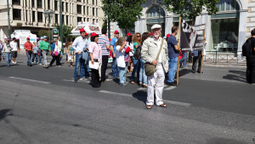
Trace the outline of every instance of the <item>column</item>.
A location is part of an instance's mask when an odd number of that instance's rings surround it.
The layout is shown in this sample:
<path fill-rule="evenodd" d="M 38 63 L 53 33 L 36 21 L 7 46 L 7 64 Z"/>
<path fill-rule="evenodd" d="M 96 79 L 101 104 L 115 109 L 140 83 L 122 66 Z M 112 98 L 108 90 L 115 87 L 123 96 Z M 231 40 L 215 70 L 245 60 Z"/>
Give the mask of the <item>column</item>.
<path fill-rule="evenodd" d="M 165 19 L 165 35 L 170 34 L 171 34 L 171 29 L 173 25 L 173 18 L 169 16 L 166 16 Z"/>
<path fill-rule="evenodd" d="M 238 42 L 238 48 L 237 52 L 238 51 L 237 53 L 238 57 L 241 57 L 242 50 L 242 46 L 246 40 L 246 35 L 247 19 L 247 10 L 240 10 L 239 23 L 239 27 Z"/>
<path fill-rule="evenodd" d="M 139 20 L 135 22 L 135 32 L 137 32 L 142 33 L 147 31 L 146 19 L 142 18 L 144 19 L 139 19 Z"/>

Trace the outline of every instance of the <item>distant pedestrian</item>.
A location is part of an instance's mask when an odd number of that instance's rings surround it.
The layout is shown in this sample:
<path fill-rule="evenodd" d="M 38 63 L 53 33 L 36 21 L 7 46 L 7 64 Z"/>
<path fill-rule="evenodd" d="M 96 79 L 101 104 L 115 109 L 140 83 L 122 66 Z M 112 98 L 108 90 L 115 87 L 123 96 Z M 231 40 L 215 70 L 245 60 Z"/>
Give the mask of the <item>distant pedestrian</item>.
<path fill-rule="evenodd" d="M 48 68 L 47 53 L 49 52 L 50 54 L 51 49 L 50 45 L 47 41 L 47 37 L 45 35 L 43 38 L 43 41 L 40 42 L 39 49 L 41 50 L 43 57 L 44 63 L 43 64 L 44 68 Z"/>
<path fill-rule="evenodd" d="M 140 59 L 138 59 L 134 57 L 133 58 L 133 67 L 134 67 L 132 72 L 131 79 L 131 84 L 135 84 L 135 73 L 137 73 L 137 79 L 139 80 L 140 62 Z M 140 48 L 141 48 L 141 44 L 142 38 L 140 37 L 142 37 L 140 33 L 135 33 L 132 39 L 133 43 L 134 53 L 135 54 L 137 49 Z"/>
<path fill-rule="evenodd" d="M 84 80 L 89 77 L 89 73 L 86 69 L 85 64 L 85 60 L 83 58 L 83 53 L 88 51 L 88 41 L 85 36 L 85 31 L 82 27 L 80 30 L 80 36 L 75 39 L 72 46 L 75 51 L 75 55 L 76 59 L 75 61 L 74 78 L 74 82 L 76 83 L 79 79 L 80 77 L 80 80 Z M 78 76 L 78 70 L 80 67 L 80 76 Z"/>
<path fill-rule="evenodd" d="M 32 66 L 31 59 L 33 57 L 31 57 L 33 54 L 33 45 L 30 41 L 30 39 L 31 38 L 27 37 L 27 41 L 24 45 L 25 51 L 26 49 L 27 62 L 27 66 Z"/>
<path fill-rule="evenodd" d="M 5 43 L 5 45 L 3 45 L 3 55 L 5 55 L 5 59 L 8 67 L 10 66 L 11 58 L 11 48 L 9 42 L 9 40 L 6 40 Z"/>
<path fill-rule="evenodd" d="M 202 58 L 203 50 L 198 50 L 190 52 L 192 53 L 193 59 L 192 72 L 194 73 L 198 72 L 196 73 L 200 73 L 201 67 Z M 205 43 L 204 48 L 205 48 L 204 51 L 206 49 L 206 45 L 207 45 L 206 39 L 204 38 Z"/>
<path fill-rule="evenodd" d="M 2 51 L 3 51 L 4 44 L 0 39 L 0 62 L 3 57 L 4 59 L 4 55 Z"/>
<path fill-rule="evenodd" d="M 180 49 L 178 46 L 178 44 L 175 36 L 177 35 L 178 29 L 176 26 L 173 26 L 171 30 L 172 32 L 172 33 L 167 40 L 168 46 L 169 65 L 169 69 L 168 76 L 167 84 L 171 86 L 176 86 L 177 84 L 175 80 L 175 76 L 177 69 L 177 65 Z"/>
<path fill-rule="evenodd" d="M 130 61 L 129 59 L 129 64 L 128 65 L 130 66 L 127 66 L 127 72 L 132 72 L 133 70 L 133 62 L 134 50 L 133 46 L 132 37 L 133 37 L 131 33 L 128 33 L 127 36 L 127 41 L 126 39 L 127 43 L 127 46 L 130 47 L 131 51 L 130 49 L 129 55 Z"/>
<path fill-rule="evenodd" d="M 39 51 L 39 65 L 42 65 L 42 60 L 41 62 L 42 56 L 42 52 L 39 48 L 38 53 Z M 40 37 L 40 39 L 37 43 L 38 49 L 40 44 L 40 43 L 43 39 L 43 37 Z"/>
<path fill-rule="evenodd" d="M 36 60 L 36 64 L 39 64 L 38 60 L 39 54 L 39 50 L 38 52 L 39 48 L 37 46 L 36 42 L 33 42 L 33 52 L 32 63 L 34 63 L 35 58 Z"/>
<path fill-rule="evenodd" d="M 117 65 L 116 56 L 116 43 L 119 37 L 119 33 L 116 29 L 114 33 L 114 38 L 112 38 L 111 43 L 110 42 L 113 57 L 112 68 L 112 76 L 115 78 L 117 78 L 119 73 L 119 69 Z"/>
<path fill-rule="evenodd" d="M 64 49 L 64 54 L 66 58 L 66 64 L 68 61 L 68 48 L 70 44 L 69 43 L 71 42 L 67 41 L 66 41 Z"/>
<path fill-rule="evenodd" d="M 91 36 L 91 41 L 88 47 L 89 47 L 89 50 L 91 62 L 94 66 L 95 63 L 98 63 L 99 65 L 96 70 L 96 68 L 91 68 L 91 79 L 92 87 L 97 88 L 101 86 L 101 82 L 99 80 L 100 75 L 101 71 L 102 57 L 102 52 L 101 48 L 98 44 L 98 36 L 99 38 L 98 34 L 94 33 L 92 33 Z"/>
<path fill-rule="evenodd" d="M 11 54 L 12 52 L 12 62 L 13 64 L 17 64 L 16 60 L 17 56 L 17 52 L 19 49 L 18 45 L 16 41 L 16 40 L 15 36 L 11 42 L 10 41 L 10 46 L 12 49 Z"/>
<path fill-rule="evenodd" d="M 99 36 L 98 41 L 98 45 L 101 47 L 102 51 L 102 59 L 101 74 L 101 82 L 106 82 L 107 80 L 106 81 L 106 76 L 105 76 L 108 63 L 108 62 L 109 55 L 110 43 L 107 36 L 106 37 L 107 30 L 106 28 L 102 28 L 102 34 L 103 35 Z"/>
<path fill-rule="evenodd" d="M 68 62 L 70 63 L 69 66 L 69 67 L 73 67 L 73 63 L 75 59 L 75 55 L 73 47 L 72 46 L 73 42 L 72 40 L 69 44 L 68 49 Z"/>
<path fill-rule="evenodd" d="M 145 59 L 144 61 L 141 57 L 140 59 L 140 64 L 139 79 L 139 85 L 144 87 L 146 88 L 148 87 L 147 82 L 147 77 L 145 73 L 145 68 L 144 63 L 145 65 Z M 142 35 L 142 39 L 141 46 L 142 46 L 144 41 L 148 38 L 150 37 L 150 33 L 146 32 L 145 31 Z"/>
<path fill-rule="evenodd" d="M 160 37 L 161 31 L 161 26 L 158 24 L 154 24 L 151 29 L 152 29 L 153 33 L 153 37 L 148 38 L 143 42 L 142 49 L 141 53 L 142 53 L 141 57 L 146 63 L 150 63 L 156 67 L 156 71 L 151 75 L 147 77 L 148 82 L 147 95 L 146 107 L 147 109 L 151 109 L 154 104 L 154 93 L 156 98 L 155 103 L 157 104 L 156 105 L 164 108 L 168 106 L 163 102 L 163 97 L 162 99 L 164 84 L 165 74 L 168 70 L 168 54 L 167 43 L 164 39 Z M 159 54 L 159 52 L 161 48 L 161 52 Z M 159 55 L 157 60 L 157 57 L 158 53 Z"/>
<path fill-rule="evenodd" d="M 50 63 L 50 66 L 52 66 L 52 65 L 55 61 L 56 59 L 56 66 L 59 67 L 60 67 L 60 59 L 59 59 L 61 48 L 60 50 L 58 43 L 59 45 L 58 41 L 55 41 L 51 46 L 51 51 L 52 59 Z"/>
<path fill-rule="evenodd" d="M 129 83 L 126 80 L 127 67 L 129 59 L 128 54 L 127 52 L 126 54 L 126 48 L 127 40 L 126 42 L 125 38 L 121 37 L 122 38 L 119 38 L 116 44 L 116 57 L 117 65 L 119 69 L 119 83 L 121 86 L 125 86 Z"/>
<path fill-rule="evenodd" d="M 255 82 L 255 29 L 254 29 L 252 30 L 251 31 L 251 38 L 247 39 L 243 46 L 242 47 L 242 55 L 245 56 L 246 56 L 246 63 L 247 67 L 246 74 L 246 79 L 248 83 L 254 84 Z"/>

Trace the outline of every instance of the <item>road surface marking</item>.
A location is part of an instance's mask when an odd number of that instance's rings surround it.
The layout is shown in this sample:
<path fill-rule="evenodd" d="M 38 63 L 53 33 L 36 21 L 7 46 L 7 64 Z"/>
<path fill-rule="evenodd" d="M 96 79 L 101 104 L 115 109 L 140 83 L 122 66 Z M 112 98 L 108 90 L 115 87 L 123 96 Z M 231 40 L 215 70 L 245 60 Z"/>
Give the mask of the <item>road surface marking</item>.
<path fill-rule="evenodd" d="M 76 82 L 89 83 L 90 83 L 90 80 L 79 80 Z M 74 79 L 69 80 L 71 79 L 63 79 L 63 81 L 75 82 L 74 81 Z"/>
<path fill-rule="evenodd" d="M 8 78 L 22 80 L 31 82 L 35 82 L 45 84 L 51 84 L 51 82 L 42 81 L 30 79 L 18 77 L 13 77 L 11 76 Z"/>
<path fill-rule="evenodd" d="M 164 90 L 169 90 L 167 91 L 172 90 L 178 87 L 175 86 L 171 86 L 165 85 L 164 88 Z M 140 87 L 136 90 L 147 90 L 147 88 Z"/>
<path fill-rule="evenodd" d="M 98 91 L 101 93 L 102 93 L 114 95 L 122 96 L 129 97 L 133 97 L 133 95 L 131 94 L 121 93 L 109 91 L 103 90 Z M 176 105 L 180 106 L 189 107 L 192 105 L 190 103 L 178 102 L 179 101 L 164 100 L 165 103 Z M 137 96 L 139 96 L 138 94 Z"/>

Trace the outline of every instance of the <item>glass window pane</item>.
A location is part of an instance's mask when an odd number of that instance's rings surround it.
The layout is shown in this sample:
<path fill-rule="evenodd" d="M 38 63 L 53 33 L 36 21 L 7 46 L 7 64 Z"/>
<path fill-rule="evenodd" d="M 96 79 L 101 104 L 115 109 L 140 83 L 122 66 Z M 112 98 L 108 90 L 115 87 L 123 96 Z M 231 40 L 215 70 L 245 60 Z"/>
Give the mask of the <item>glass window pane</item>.
<path fill-rule="evenodd" d="M 226 0 L 226 11 L 232 10 L 231 9 L 231 0 Z"/>

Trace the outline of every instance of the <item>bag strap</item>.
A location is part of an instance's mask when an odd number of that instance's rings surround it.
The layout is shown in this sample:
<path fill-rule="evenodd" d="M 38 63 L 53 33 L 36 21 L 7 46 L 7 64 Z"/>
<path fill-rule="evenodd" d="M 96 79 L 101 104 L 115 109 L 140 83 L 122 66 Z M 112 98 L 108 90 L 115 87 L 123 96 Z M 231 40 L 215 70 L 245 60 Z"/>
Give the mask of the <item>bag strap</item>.
<path fill-rule="evenodd" d="M 157 61 L 162 49 L 164 39 L 162 38 L 160 49 L 157 55 L 156 60 Z"/>

